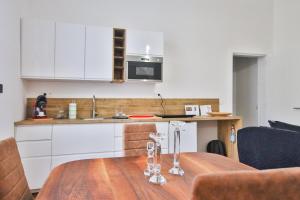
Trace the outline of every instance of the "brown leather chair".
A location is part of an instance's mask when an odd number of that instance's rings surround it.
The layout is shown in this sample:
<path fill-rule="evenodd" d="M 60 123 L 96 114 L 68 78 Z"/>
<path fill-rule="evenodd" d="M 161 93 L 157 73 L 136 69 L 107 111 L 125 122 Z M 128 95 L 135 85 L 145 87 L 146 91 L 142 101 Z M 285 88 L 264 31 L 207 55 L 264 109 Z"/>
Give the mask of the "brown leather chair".
<path fill-rule="evenodd" d="M 14 138 L 11 138 L 0 141 L 0 200 L 31 200 L 34 198 L 30 192 L 26 178 L 24 172 L 17 146 Z"/>
<path fill-rule="evenodd" d="M 153 132 L 157 132 L 155 124 L 126 124 L 124 130 L 124 135 L 125 141 L 124 139 L 125 145 L 124 143 L 125 151 L 125 156 L 133 156 L 146 155 L 147 153 L 146 146 L 148 141 L 150 141 L 149 138 L 149 134 Z"/>
<path fill-rule="evenodd" d="M 258 171 L 227 172 L 214 174 L 208 174 L 200 175 L 195 179 L 193 189 L 193 195 L 192 200 L 300 200 L 300 168 L 283 168 L 281 169 L 277 169 Z"/>

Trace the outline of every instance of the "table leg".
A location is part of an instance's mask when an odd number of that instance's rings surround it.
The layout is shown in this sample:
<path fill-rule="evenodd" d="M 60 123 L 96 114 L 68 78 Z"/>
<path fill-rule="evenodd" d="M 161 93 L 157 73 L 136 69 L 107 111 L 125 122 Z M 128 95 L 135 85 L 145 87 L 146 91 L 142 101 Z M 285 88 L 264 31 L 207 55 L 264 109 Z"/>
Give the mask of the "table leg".
<path fill-rule="evenodd" d="M 226 147 L 227 156 L 237 161 L 239 161 L 237 146 L 237 142 L 236 140 L 233 144 L 230 140 L 231 126 L 234 125 L 236 132 L 237 135 L 237 131 L 242 128 L 242 119 L 240 119 L 238 120 L 218 121 L 218 139 L 224 142 L 224 143 Z"/>

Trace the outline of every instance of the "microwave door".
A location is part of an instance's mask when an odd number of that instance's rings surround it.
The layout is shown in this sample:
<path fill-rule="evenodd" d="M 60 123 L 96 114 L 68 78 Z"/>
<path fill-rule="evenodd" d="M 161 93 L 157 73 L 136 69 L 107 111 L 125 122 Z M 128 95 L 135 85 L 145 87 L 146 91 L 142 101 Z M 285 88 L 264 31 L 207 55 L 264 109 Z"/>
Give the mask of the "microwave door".
<path fill-rule="evenodd" d="M 162 77 L 161 78 L 162 72 L 162 63 L 147 62 L 129 61 L 128 62 L 127 72 L 128 74 L 128 80 L 136 80 L 155 81 L 161 81 Z"/>

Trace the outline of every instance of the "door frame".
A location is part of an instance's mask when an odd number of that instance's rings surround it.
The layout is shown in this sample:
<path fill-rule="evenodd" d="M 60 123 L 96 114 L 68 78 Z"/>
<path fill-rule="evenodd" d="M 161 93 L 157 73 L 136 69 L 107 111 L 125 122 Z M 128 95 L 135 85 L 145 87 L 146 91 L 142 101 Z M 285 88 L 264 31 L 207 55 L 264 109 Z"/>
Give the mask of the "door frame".
<path fill-rule="evenodd" d="M 258 126 L 263 125 L 266 123 L 262 121 L 265 119 L 266 108 L 265 105 L 265 99 L 266 77 L 266 59 L 267 55 L 262 53 L 249 53 L 237 52 L 233 52 L 232 57 L 232 64 L 231 68 L 232 78 L 231 82 L 232 84 L 232 107 L 233 105 L 234 92 L 233 83 L 233 61 L 234 57 L 254 58 L 257 58 L 257 74 L 258 72 L 257 81 L 257 107 L 258 105 L 257 111 L 258 117 L 257 115 Z"/>

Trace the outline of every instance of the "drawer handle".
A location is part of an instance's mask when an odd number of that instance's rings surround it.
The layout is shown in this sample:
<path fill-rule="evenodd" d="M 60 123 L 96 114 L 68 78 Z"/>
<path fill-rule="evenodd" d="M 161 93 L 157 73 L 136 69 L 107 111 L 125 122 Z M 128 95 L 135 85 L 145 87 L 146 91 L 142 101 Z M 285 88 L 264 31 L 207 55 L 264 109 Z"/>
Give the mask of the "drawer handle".
<path fill-rule="evenodd" d="M 295 107 L 292 109 L 296 110 L 300 110 L 300 107 Z"/>

